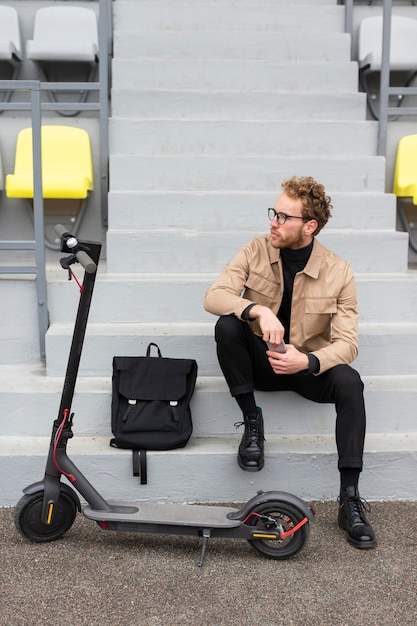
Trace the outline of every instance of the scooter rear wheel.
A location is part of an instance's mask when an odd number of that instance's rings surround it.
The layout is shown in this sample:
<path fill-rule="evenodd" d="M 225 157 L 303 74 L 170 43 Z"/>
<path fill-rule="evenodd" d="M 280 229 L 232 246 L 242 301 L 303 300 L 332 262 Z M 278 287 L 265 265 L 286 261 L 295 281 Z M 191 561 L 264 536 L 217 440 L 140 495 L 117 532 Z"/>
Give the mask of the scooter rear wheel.
<path fill-rule="evenodd" d="M 77 506 L 73 499 L 67 494 L 62 492 L 60 494 L 59 500 L 54 510 L 54 515 L 51 524 L 45 524 L 41 519 L 43 500 L 43 491 L 25 495 L 19 500 L 16 506 L 14 514 L 14 520 L 16 528 L 21 535 L 33 542 L 42 543 L 51 542 L 58 539 L 64 535 L 72 525 L 75 519 L 77 511 Z"/>
<path fill-rule="evenodd" d="M 301 522 L 305 517 L 304 513 L 295 507 L 283 501 L 266 502 L 254 508 L 251 517 L 247 523 L 256 527 L 256 531 L 259 532 L 271 530 L 285 533 L 289 531 Z M 267 558 L 279 560 L 282 559 L 288 559 L 302 550 L 308 539 L 310 531 L 309 521 L 307 521 L 294 533 L 279 539 L 249 539 L 248 541 L 253 548 Z"/>

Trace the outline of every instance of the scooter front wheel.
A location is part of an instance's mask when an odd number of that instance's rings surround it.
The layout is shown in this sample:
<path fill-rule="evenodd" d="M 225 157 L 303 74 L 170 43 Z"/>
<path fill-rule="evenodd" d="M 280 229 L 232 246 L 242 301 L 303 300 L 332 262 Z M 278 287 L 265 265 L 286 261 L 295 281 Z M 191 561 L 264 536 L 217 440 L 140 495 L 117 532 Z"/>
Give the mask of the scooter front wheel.
<path fill-rule="evenodd" d="M 262 538 L 250 539 L 248 541 L 253 548 L 267 558 L 279 560 L 282 559 L 287 559 L 301 551 L 305 545 L 308 539 L 310 531 L 309 521 L 305 517 L 304 513 L 289 503 L 282 501 L 270 501 L 262 504 L 254 508 L 247 520 L 247 524 L 255 527 L 257 534 L 261 535 L 264 531 L 265 535 L 270 531 L 279 532 L 281 536 L 277 539 Z M 295 528 L 295 532 L 290 532 Z"/>
<path fill-rule="evenodd" d="M 53 518 L 50 524 L 45 524 L 42 519 L 43 491 L 32 494 L 24 495 L 19 501 L 16 506 L 14 514 L 14 520 L 16 528 L 21 535 L 32 542 L 43 543 L 50 542 L 58 539 L 64 535 L 72 525 L 75 519 L 77 512 L 77 506 L 73 499 L 67 494 L 63 492 L 60 493 L 58 503 L 55 505 Z"/>

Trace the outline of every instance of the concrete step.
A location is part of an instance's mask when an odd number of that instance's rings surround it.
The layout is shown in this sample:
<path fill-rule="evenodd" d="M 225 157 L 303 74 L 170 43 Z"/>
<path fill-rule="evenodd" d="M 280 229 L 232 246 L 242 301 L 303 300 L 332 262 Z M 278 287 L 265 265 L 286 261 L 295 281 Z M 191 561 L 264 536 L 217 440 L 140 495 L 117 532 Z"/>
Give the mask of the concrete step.
<path fill-rule="evenodd" d="M 113 355 L 130 356 L 144 355 L 149 342 L 157 342 L 164 356 L 180 358 L 195 358 L 198 363 L 200 376 L 217 376 L 221 375 L 217 359 L 214 338 L 215 316 L 212 322 L 204 323 L 160 323 L 90 324 L 87 331 L 80 367 L 80 376 L 110 376 Z M 359 323 L 359 355 L 354 364 L 363 376 L 386 376 L 394 372 L 398 375 L 407 375 L 415 371 L 415 358 L 417 347 L 417 324 L 406 324 L 397 321 L 383 324 Z M 55 323 L 50 326 L 46 336 L 47 376 L 64 376 L 74 324 Z"/>
<path fill-rule="evenodd" d="M 177 58 L 224 59 L 258 59 L 276 62 L 281 60 L 334 62 L 350 60 L 350 36 L 346 33 L 324 33 L 319 38 L 315 32 L 304 32 L 285 30 L 281 27 L 277 32 L 249 31 L 230 31 L 225 38 L 225 31 L 207 30 L 142 30 L 140 25 L 130 25 L 129 30 L 116 30 L 114 37 L 114 58 L 124 59 L 139 58 Z"/>
<path fill-rule="evenodd" d="M 217 232 L 179 231 L 175 229 L 160 230 L 155 232 L 140 230 L 133 230 L 133 224 L 131 230 L 119 231 L 109 230 L 107 234 L 108 268 L 110 272 L 173 273 L 200 272 L 219 273 L 223 267 L 256 233 L 240 232 Z M 403 272 L 407 271 L 407 249 L 405 245 L 408 236 L 406 233 L 391 231 L 358 231 L 326 229 L 317 237 L 323 244 L 344 258 L 348 258 L 355 272 L 390 273 Z"/>
<path fill-rule="evenodd" d="M 116 324 L 143 322 L 165 323 L 169 326 L 173 323 L 206 322 L 214 326 L 215 318 L 204 311 L 202 303 L 203 295 L 216 278 L 216 273 L 189 274 L 113 274 L 105 272 L 105 265 L 100 267 L 90 314 L 91 323 L 107 323 L 111 321 Z M 0 281 L 3 317 L 6 322 L 0 326 L 0 336 L 2 347 L 0 354 L 0 364 L 27 363 L 35 364 L 39 362 L 39 339 L 35 312 L 36 294 L 34 280 L 22 278 L 16 280 Z M 408 323 L 414 321 L 417 302 L 417 283 L 414 272 L 391 274 L 356 274 L 360 321 L 368 323 Z M 64 271 L 48 269 L 48 309 L 51 323 L 64 322 L 73 325 L 78 305 L 79 291 L 74 282 L 67 282 Z M 171 305 L 178 301 L 179 292 L 183 302 L 187 302 L 187 307 Z M 161 293 L 164 295 L 165 306 L 161 301 Z"/>
<path fill-rule="evenodd" d="M 91 323 L 120 323 L 151 322 L 164 323 L 210 322 L 214 323 L 215 318 L 203 309 L 203 295 L 216 278 L 217 274 L 121 274 L 99 273 L 96 283 L 89 319 Z M 365 273 L 356 275 L 357 290 L 361 322 L 372 323 L 414 323 L 417 306 L 417 278 L 415 272 L 399 274 L 373 274 Z M 62 271 L 59 275 L 54 273 L 55 278 L 48 281 L 48 310 L 51 323 L 60 322 L 74 323 L 78 305 L 79 293 L 75 283 L 68 283 Z M 179 292 L 187 306 L 173 306 L 169 303 L 177 302 Z M 6 337 L 2 337 L 3 344 Z"/>
<path fill-rule="evenodd" d="M 143 31 L 160 30 L 195 30 L 199 31 L 218 30 L 226 32 L 261 30 L 265 32 L 290 31 L 323 33 L 344 31 L 344 7 L 334 5 L 334 3 L 308 3 L 304 2 L 290 3 L 278 3 L 264 2 L 260 5 L 254 2 L 241 4 L 211 2 L 194 4 L 179 2 L 165 2 L 161 1 L 145 2 L 119 0 L 115 3 L 114 20 L 114 31 L 129 30 L 136 27 Z M 302 10 L 302 20 L 299 18 Z"/>
<path fill-rule="evenodd" d="M 45 437 L 49 435 L 53 420 L 57 418 L 64 378 L 46 376 L 44 366 L 4 365 L 0 367 L 0 414 L 9 417 L 2 422 L 1 435 L 9 437 Z M 387 375 L 383 376 L 363 376 L 367 413 L 367 432 L 375 434 L 380 432 L 402 434 L 416 433 L 415 417 L 408 409 L 417 399 L 417 375 Z M 257 403 L 263 408 L 266 437 L 278 435 L 284 437 L 297 435 L 330 436 L 334 433 L 335 412 L 333 405 L 325 405 L 311 402 L 291 392 L 270 393 L 256 392 Z M 222 376 L 214 377 L 199 376 L 191 403 L 194 437 L 232 437 L 241 436 L 241 430 L 233 425 L 241 420 L 240 412 L 228 389 Z M 79 376 L 71 409 L 75 413 L 74 431 L 78 437 L 111 437 L 111 377 L 87 377 Z"/>
<path fill-rule="evenodd" d="M 274 191 L 185 191 L 181 192 L 137 191 L 109 191 L 109 225 L 111 230 L 126 230 L 137 224 L 142 229 L 159 230 L 162 226 L 181 229 L 218 230 L 243 230 L 257 232 L 270 228 L 266 209 L 273 205 L 281 190 L 278 180 Z M 328 192 L 332 200 L 332 217 L 326 228 L 359 230 L 388 229 L 395 229 L 396 213 L 396 199 L 394 195 L 377 192 L 356 192 L 334 191 L 329 187 Z"/>
<path fill-rule="evenodd" d="M 185 449 L 148 453 L 148 485 L 140 485 L 138 479 L 132 476 L 131 451 L 110 449 L 107 437 L 75 437 L 69 442 L 68 454 L 104 498 L 130 501 L 185 502 L 242 502 L 255 495 L 258 490 L 280 490 L 296 494 L 306 500 L 335 500 L 338 494 L 339 484 L 334 436 L 323 437 L 295 435 L 291 437 L 270 436 L 265 445 L 265 468 L 257 473 L 244 472 L 237 465 L 236 458 L 239 436 L 224 438 L 204 438 L 192 437 Z M 417 487 L 415 459 L 417 447 L 417 435 L 370 434 L 366 440 L 364 459 L 364 471 L 361 478 L 361 491 L 368 500 L 414 500 Z M 0 497 L 0 506 L 14 506 L 22 494 L 22 490 L 28 485 L 43 478 L 50 437 L 0 437 L 0 474 L 9 478 L 4 483 Z M 389 469 L 389 474 L 381 476 L 381 467 Z"/>
<path fill-rule="evenodd" d="M 330 158 L 326 156 L 304 157 L 305 156 L 269 157 L 237 156 L 232 159 L 220 156 L 167 156 L 141 157 L 129 155 L 110 155 L 110 174 L 112 182 L 112 191 L 188 191 L 227 191 L 272 192 L 275 199 L 281 181 L 294 175 L 310 175 L 321 181 L 326 187 L 335 191 L 368 192 L 385 191 L 385 158 L 375 156 L 343 156 Z"/>
<path fill-rule="evenodd" d="M 302 136 L 302 151 L 304 156 L 342 156 L 374 155 L 376 151 L 377 137 L 377 123 L 362 121 L 249 121 L 235 121 L 147 120 L 112 118 L 109 127 L 109 137 L 112 155 L 156 156 L 182 155 L 215 156 L 230 157 L 245 154 L 248 158 L 254 155 L 267 156 L 298 156 L 300 152 L 300 144 L 293 137 Z"/>
<path fill-rule="evenodd" d="M 357 92 L 358 71 L 356 62 L 330 62 L 326 63 L 302 61 L 264 62 L 260 61 L 165 59 L 124 59 L 114 58 L 112 64 L 113 80 L 112 84 L 114 89 L 191 89 L 195 90 L 210 89 L 223 91 L 246 92 L 272 90 L 299 91 L 317 93 L 327 92 L 340 93 Z"/>
<path fill-rule="evenodd" d="M 363 120 L 365 116 L 365 93 L 334 93 L 330 90 L 326 93 L 297 92 L 267 89 L 265 91 L 249 92 L 185 89 L 169 90 L 132 89 L 127 86 L 126 88 L 112 88 L 112 113 L 115 117 L 151 119 L 218 120 L 277 120 L 284 119 L 327 120 Z"/>

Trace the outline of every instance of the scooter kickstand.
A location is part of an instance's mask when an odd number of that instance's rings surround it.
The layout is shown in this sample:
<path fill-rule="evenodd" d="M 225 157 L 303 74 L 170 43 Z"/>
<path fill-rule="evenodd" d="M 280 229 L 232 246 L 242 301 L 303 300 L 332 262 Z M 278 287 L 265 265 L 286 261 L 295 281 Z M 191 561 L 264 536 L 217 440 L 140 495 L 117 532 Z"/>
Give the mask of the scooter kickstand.
<path fill-rule="evenodd" d="M 200 559 L 198 563 L 198 567 L 202 567 L 204 563 L 204 560 L 207 547 L 209 538 L 211 537 L 211 533 L 210 529 L 204 529 L 203 532 L 203 539 L 200 556 Z"/>

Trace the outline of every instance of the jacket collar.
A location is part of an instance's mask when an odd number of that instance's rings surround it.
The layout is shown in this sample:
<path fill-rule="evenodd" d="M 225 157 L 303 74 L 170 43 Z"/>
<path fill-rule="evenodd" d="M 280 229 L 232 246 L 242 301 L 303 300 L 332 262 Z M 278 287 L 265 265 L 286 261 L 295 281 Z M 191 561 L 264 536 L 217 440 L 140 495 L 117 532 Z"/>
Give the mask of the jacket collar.
<path fill-rule="evenodd" d="M 324 247 L 315 239 L 314 239 L 312 252 L 303 272 L 312 278 L 318 279 L 320 269 L 322 262 L 324 251 Z M 269 253 L 271 264 L 278 263 L 281 255 L 280 249 L 270 246 L 270 249 Z"/>
<path fill-rule="evenodd" d="M 324 247 L 315 239 L 314 239 L 312 252 L 308 261 L 304 269 L 304 273 L 311 277 L 316 279 L 318 278 L 324 255 Z"/>

